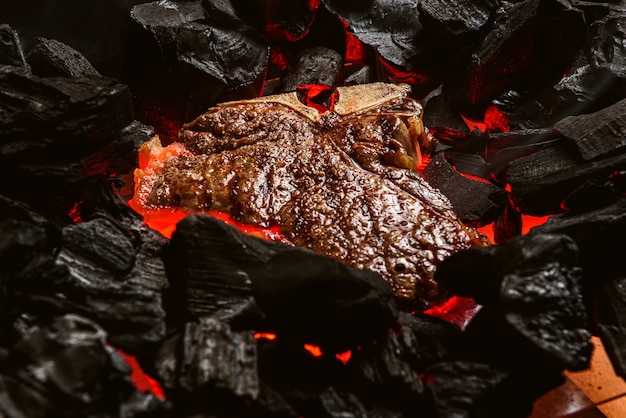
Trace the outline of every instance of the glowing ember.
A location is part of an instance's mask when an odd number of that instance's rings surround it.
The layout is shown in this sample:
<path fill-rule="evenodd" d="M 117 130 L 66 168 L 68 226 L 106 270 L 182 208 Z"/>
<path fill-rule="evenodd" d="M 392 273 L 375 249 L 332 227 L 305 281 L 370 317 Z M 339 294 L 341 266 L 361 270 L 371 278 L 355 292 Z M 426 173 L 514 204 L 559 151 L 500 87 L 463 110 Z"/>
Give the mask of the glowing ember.
<path fill-rule="evenodd" d="M 137 361 L 136 357 L 117 349 L 118 354 L 121 356 L 131 369 L 131 373 L 130 377 L 132 382 L 137 389 L 142 392 L 151 392 L 158 398 L 165 399 L 164 391 L 159 383 L 145 373 Z"/>
<path fill-rule="evenodd" d="M 258 340 L 261 339 L 269 340 L 271 341 L 276 339 L 277 338 L 276 334 L 270 333 L 255 333 L 254 336 L 254 338 Z"/>
<path fill-rule="evenodd" d="M 344 365 L 348 363 L 351 358 L 352 354 L 352 352 L 353 351 L 349 350 L 342 353 L 338 354 L 335 355 L 336 358 L 341 361 Z"/>
<path fill-rule="evenodd" d="M 304 349 L 308 351 L 309 353 L 315 357 L 320 357 L 322 356 L 322 352 L 321 347 L 310 344 L 304 344 Z"/>

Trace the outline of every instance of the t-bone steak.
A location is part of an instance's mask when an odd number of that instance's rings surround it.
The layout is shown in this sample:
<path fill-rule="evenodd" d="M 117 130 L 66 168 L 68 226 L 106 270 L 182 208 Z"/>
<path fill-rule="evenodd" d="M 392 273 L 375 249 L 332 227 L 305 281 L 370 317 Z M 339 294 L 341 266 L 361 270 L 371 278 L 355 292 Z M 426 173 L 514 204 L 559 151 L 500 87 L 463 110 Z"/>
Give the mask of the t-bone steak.
<path fill-rule="evenodd" d="M 447 198 L 427 183 L 417 172 L 421 144 L 426 137 L 421 119 L 421 104 L 409 97 L 410 87 L 402 84 L 375 83 L 336 89 L 334 106 L 323 113 L 301 104 L 296 92 L 220 104 L 183 126 L 176 141 L 169 146 L 168 158 L 136 171 L 134 207 L 141 209 L 167 207 L 178 207 L 193 210 L 225 212 L 241 223 L 267 227 L 276 226 L 291 243 L 337 259 L 356 268 L 370 268 L 388 281 L 400 306 L 406 309 L 426 309 L 446 297 L 433 278 L 437 264 L 454 252 L 476 245 L 486 245 L 485 238 L 459 220 Z M 155 137 L 142 148 L 162 151 L 159 138 Z"/>

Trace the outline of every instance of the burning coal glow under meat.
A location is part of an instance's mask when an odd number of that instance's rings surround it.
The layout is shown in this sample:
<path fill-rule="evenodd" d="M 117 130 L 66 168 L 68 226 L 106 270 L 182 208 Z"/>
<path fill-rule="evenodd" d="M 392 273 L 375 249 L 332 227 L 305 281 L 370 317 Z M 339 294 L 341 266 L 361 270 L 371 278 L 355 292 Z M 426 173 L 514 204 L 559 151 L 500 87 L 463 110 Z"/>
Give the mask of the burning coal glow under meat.
<path fill-rule="evenodd" d="M 564 382 L 564 373 L 589 368 L 592 335 L 601 339 L 619 376 L 626 377 L 626 269 L 623 258 L 626 217 L 626 20 L 622 4 L 571 0 L 475 1 L 194 0 L 188 1 L 43 1 L 37 5 L 10 1 L 0 19 L 0 165 L 5 180 L 0 189 L 2 240 L 0 247 L 0 416 L 71 416 L 177 417 L 422 416 L 528 417 L 537 399 Z M 217 104 L 292 92 L 317 115 L 334 109 L 338 87 L 375 83 L 408 83 L 411 97 L 423 106 L 422 122 L 432 141 L 416 172 L 447 197 L 461 221 L 488 236 L 492 245 L 459 251 L 439 263 L 433 278 L 450 296 L 445 302 L 421 311 L 399 307 L 387 283 L 370 270 L 360 270 L 287 243 L 280 230 L 237 221 L 236 213 L 154 208 L 140 216 L 133 198 L 133 172 L 150 158 L 167 158 L 176 153 L 179 129 Z M 141 148 L 158 134 L 162 149 Z"/>

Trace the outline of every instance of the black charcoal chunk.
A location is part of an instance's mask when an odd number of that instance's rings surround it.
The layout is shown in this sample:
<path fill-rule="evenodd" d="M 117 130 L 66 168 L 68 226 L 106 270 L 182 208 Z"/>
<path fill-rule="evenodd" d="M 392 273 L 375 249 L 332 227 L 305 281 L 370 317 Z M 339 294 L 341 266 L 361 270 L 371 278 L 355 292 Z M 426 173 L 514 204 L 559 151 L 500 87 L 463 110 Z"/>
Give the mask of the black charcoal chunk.
<path fill-rule="evenodd" d="M 556 215 L 551 217 L 546 224 L 531 229 L 531 233 L 550 234 L 554 233 L 565 234 L 575 241 L 579 251 L 579 261 L 584 272 L 587 285 L 590 293 L 592 288 L 604 285 L 609 280 L 626 274 L 626 266 L 623 262 L 622 253 L 626 231 L 626 199 L 622 198 L 614 204 L 587 212 Z"/>
<path fill-rule="evenodd" d="M 423 118 L 423 123 L 436 138 L 441 130 L 450 130 L 460 132 L 469 132 L 469 128 L 448 97 L 439 94 L 428 99 L 424 107 Z"/>
<path fill-rule="evenodd" d="M 208 215 L 191 215 L 178 224 L 165 257 L 169 275 L 184 283 L 180 302 L 191 316 L 223 315 L 222 309 L 231 311 L 253 296 L 256 303 L 276 333 L 285 332 L 295 339 L 314 344 L 345 348 L 359 342 L 372 340 L 395 324 L 396 310 L 389 285 L 379 275 L 368 270 L 353 269 L 333 259 L 318 255 L 306 249 L 272 242 L 246 235 L 234 227 Z M 351 329 L 351 333 L 346 336 L 345 329 Z"/>
<path fill-rule="evenodd" d="M 458 42 L 468 43 L 467 37 L 475 36 L 481 32 L 490 21 L 494 6 L 489 0 L 469 0 L 443 1 L 439 1 L 419 2 L 420 20 L 424 25 L 426 30 L 431 31 L 434 35 L 447 41 L 454 40 Z M 459 38 L 464 36 L 464 40 Z"/>
<path fill-rule="evenodd" d="M 407 313 L 401 312 L 399 317 L 399 321 L 402 327 L 410 329 L 416 341 L 409 350 L 414 357 L 416 364 L 416 369 L 420 371 L 432 366 L 437 363 L 452 359 L 458 359 L 462 353 L 464 343 L 462 330 L 454 324 L 445 320 L 424 314 L 419 314 L 412 315 Z"/>
<path fill-rule="evenodd" d="M 573 142 L 585 161 L 596 159 L 618 151 L 623 151 L 626 144 L 626 98 L 611 106 L 590 114 L 566 117 L 555 124 L 554 129 L 564 137 Z"/>
<path fill-rule="evenodd" d="M 178 2 L 168 0 L 135 5 L 131 11 L 127 39 L 126 55 L 121 79 L 139 96 L 155 99 L 166 105 L 181 107 L 183 120 L 190 120 L 218 102 L 252 97 L 260 95 L 269 57 L 269 46 L 267 41 L 260 33 L 237 18 L 229 2 L 206 1 Z M 143 121 L 153 126 L 152 120 Z M 146 110 L 140 107 L 139 112 Z"/>
<path fill-rule="evenodd" d="M 512 394 L 507 390 L 509 375 L 507 371 L 494 368 L 487 364 L 460 361 L 454 362 L 441 363 L 429 369 L 425 374 L 426 388 L 432 400 L 434 416 L 441 417 L 499 417 L 504 416 L 520 417 L 527 416 L 516 413 L 514 408 L 510 408 Z"/>
<path fill-rule="evenodd" d="M 233 332 L 228 325 L 211 318 L 200 318 L 198 322 L 190 322 L 186 324 L 183 333 L 181 355 L 178 376 L 180 387 L 187 391 L 192 392 L 203 387 L 209 387 L 227 390 L 240 397 L 256 398 L 259 393 L 259 383 L 257 373 L 257 356 L 256 343 L 252 331 L 238 332 Z"/>
<path fill-rule="evenodd" d="M 486 108 L 489 102 L 510 89 L 537 93 L 550 86 L 561 77 L 563 73 L 570 65 L 584 39 L 585 22 L 582 12 L 571 7 L 568 3 L 555 0 L 544 1 L 534 0 L 527 0 L 520 2 L 504 4 L 498 9 L 492 28 L 463 64 L 443 86 L 444 93 L 450 95 L 459 108 L 468 116 L 479 118 Z"/>
<path fill-rule="evenodd" d="M 389 328 L 395 326 L 397 313 L 389 285 L 376 273 L 369 270 L 359 270 L 351 268 L 333 259 L 294 247 L 284 246 L 253 274 L 252 287 L 254 298 L 267 317 L 269 323 L 279 333 L 283 332 L 296 339 L 311 343 L 336 352 L 341 352 L 356 345 L 371 341 L 385 334 Z M 344 331 L 350 329 L 349 335 Z"/>
<path fill-rule="evenodd" d="M 95 323 L 81 316 L 69 314 L 49 318 L 38 323 L 32 318 L 21 318 L 15 324 L 18 334 L 7 363 L 3 369 L 1 390 L 6 401 L 2 407 L 3 413 L 9 410 L 16 416 L 53 416 L 58 414 L 60 404 L 66 416 L 87 416 L 102 415 L 119 416 L 122 409 L 131 407 L 137 392 L 130 379 L 130 369 L 115 350 L 106 343 L 107 333 Z M 156 411 L 165 412 L 165 404 L 149 395 L 144 398 L 148 402 L 142 406 L 131 408 L 138 412 Z"/>
<path fill-rule="evenodd" d="M 438 189 L 447 196 L 462 221 L 474 225 L 485 225 L 494 221 L 502 212 L 506 199 L 506 192 L 502 188 L 485 181 L 476 181 L 464 176 L 454 169 L 445 157 L 444 152 L 435 154 L 423 173 L 424 177 L 430 185 Z"/>
<path fill-rule="evenodd" d="M 626 154 L 619 154 L 588 162 L 582 162 L 580 158 L 567 147 L 558 144 L 546 148 L 527 156 L 521 157 L 510 162 L 506 171 L 506 179 L 511 187 L 511 197 L 517 209 L 524 213 L 536 216 L 540 216 L 562 212 L 562 203 L 567 196 L 587 182 L 594 181 L 606 181 L 612 173 L 623 170 L 626 163 Z"/>
<path fill-rule="evenodd" d="M 313 85 L 320 85 L 328 87 L 328 93 L 332 92 L 337 85 L 338 76 L 343 64 L 343 57 L 336 51 L 329 48 L 321 47 L 313 47 L 302 50 L 290 63 L 281 78 L 281 85 L 278 92 L 289 92 L 296 91 L 298 86 Z"/>
<path fill-rule="evenodd" d="M 18 33 L 7 24 L 0 24 L 0 65 L 7 65 L 19 67 L 27 70 L 29 67 L 25 59 L 21 41 Z"/>
<path fill-rule="evenodd" d="M 471 297 L 483 305 L 497 307 L 501 309 L 507 324 L 515 329 L 516 333 L 553 358 L 555 363 L 572 370 L 580 370 L 589 366 L 591 352 L 590 333 L 587 329 L 587 316 L 582 294 L 583 279 L 581 269 L 578 265 L 578 249 L 574 240 L 563 234 L 537 234 L 518 237 L 496 246 L 471 249 L 457 253 L 442 262 L 436 272 L 435 279 L 453 293 Z"/>
<path fill-rule="evenodd" d="M 44 77 L 60 76 L 65 77 L 98 76 L 100 75 L 91 64 L 80 52 L 69 46 L 57 40 L 41 37 L 37 37 L 33 41 L 27 55 L 27 59 L 33 74 Z"/>
<path fill-rule="evenodd" d="M 566 208 L 569 213 L 581 213 L 601 208 L 612 204 L 618 201 L 626 192 L 626 171 L 617 171 L 612 174 L 604 181 L 593 179 L 584 183 L 579 187 L 575 189 L 566 197 L 562 203 L 562 207 Z"/>

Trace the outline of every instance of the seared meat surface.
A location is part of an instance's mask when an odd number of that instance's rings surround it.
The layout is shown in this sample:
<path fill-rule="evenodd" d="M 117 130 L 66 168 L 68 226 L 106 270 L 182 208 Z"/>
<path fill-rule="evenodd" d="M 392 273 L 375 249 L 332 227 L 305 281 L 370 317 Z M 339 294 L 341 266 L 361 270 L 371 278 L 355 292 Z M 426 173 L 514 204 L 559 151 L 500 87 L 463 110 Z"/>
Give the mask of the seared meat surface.
<path fill-rule="evenodd" d="M 197 210 L 216 210 L 229 213 L 239 222 L 266 226 L 279 225 L 281 231 L 292 243 L 335 258 L 357 268 L 369 268 L 381 274 L 391 285 L 395 295 L 403 307 L 423 309 L 441 301 L 444 296 L 433 279 L 436 264 L 455 252 L 482 242 L 475 231 L 462 224 L 443 195 L 431 187 L 416 171 L 417 147 L 421 106 L 403 92 L 376 106 L 349 112 L 328 111 L 318 117 L 304 114 L 295 107 L 271 99 L 228 103 L 213 108 L 182 128 L 178 140 L 187 151 L 168 160 L 147 185 L 138 185 L 139 196 L 134 197 L 145 207 L 174 206 Z"/>

